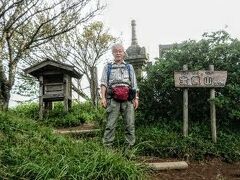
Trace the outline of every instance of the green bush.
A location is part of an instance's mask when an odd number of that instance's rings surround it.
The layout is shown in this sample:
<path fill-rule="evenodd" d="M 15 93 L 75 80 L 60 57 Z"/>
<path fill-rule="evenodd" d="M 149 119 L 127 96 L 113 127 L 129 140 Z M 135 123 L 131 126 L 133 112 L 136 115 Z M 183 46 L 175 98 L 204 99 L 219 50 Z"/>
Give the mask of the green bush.
<path fill-rule="evenodd" d="M 19 105 L 12 109 L 10 110 L 13 111 L 17 115 L 21 117 L 26 117 L 37 120 L 39 117 L 39 107 L 38 103 L 26 103 Z"/>
<path fill-rule="evenodd" d="M 150 67 L 147 73 L 147 78 L 142 80 L 139 85 L 141 90 L 140 95 L 140 103 L 139 123 L 145 123 L 158 122 L 161 118 L 174 119 L 179 119 L 182 115 L 182 105 L 183 93 L 182 89 L 174 87 L 174 71 L 182 70 L 183 65 L 187 64 L 189 70 L 197 70 L 208 69 L 209 64 L 213 64 L 216 70 L 224 70 L 228 72 L 227 82 L 225 88 L 216 88 L 217 119 L 219 122 L 226 123 L 230 121 L 240 120 L 240 77 L 240 40 L 229 38 L 229 34 L 223 31 L 219 31 L 211 34 L 205 34 L 202 40 L 198 41 L 194 41 L 192 40 L 184 42 L 180 45 L 177 45 L 164 53 L 162 58 L 158 59 L 154 65 Z M 210 116 L 209 111 L 209 99 L 210 93 L 208 88 L 189 88 L 189 118 L 193 121 L 204 121 L 208 120 Z"/>
<path fill-rule="evenodd" d="M 1 179 L 145 179 L 144 170 L 125 158 L 119 153 L 102 147 L 98 142 L 82 140 L 83 141 L 75 141 L 72 139 L 58 135 L 52 134 L 52 129 L 40 126 L 37 122 L 29 119 L 24 119 L 11 115 L 7 115 L 1 112 L 0 113 L 0 175 Z"/>

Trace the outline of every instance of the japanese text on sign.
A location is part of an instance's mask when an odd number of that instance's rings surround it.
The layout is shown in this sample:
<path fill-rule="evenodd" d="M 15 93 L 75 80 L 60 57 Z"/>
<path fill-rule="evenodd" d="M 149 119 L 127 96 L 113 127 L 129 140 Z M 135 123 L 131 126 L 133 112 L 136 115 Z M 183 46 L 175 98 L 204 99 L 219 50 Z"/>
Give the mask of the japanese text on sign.
<path fill-rule="evenodd" d="M 175 71 L 174 73 L 175 87 L 224 87 L 226 83 L 227 75 L 227 71 L 208 71 L 200 70 L 198 71 Z"/>

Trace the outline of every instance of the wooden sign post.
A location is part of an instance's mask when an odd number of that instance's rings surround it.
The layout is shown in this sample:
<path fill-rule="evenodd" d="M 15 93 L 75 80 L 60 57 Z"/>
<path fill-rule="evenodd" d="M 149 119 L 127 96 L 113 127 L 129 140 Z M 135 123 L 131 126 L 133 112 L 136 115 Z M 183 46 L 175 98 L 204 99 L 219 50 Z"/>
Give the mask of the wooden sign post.
<path fill-rule="evenodd" d="M 183 71 L 175 71 L 174 73 L 175 87 L 177 87 L 184 88 L 183 93 L 183 134 L 185 138 L 188 134 L 188 90 L 187 88 L 199 87 L 204 88 L 210 88 L 210 110 L 211 124 L 212 138 L 213 142 L 217 142 L 216 129 L 216 112 L 214 98 L 215 100 L 215 89 L 213 88 L 223 87 L 225 86 L 227 78 L 227 71 L 214 71 L 214 67 L 213 65 L 209 65 L 209 70 L 189 71 L 188 70 L 187 65 L 183 65 Z"/>
<path fill-rule="evenodd" d="M 215 98 L 215 90 L 216 89 L 212 88 L 210 90 L 210 109 L 211 125 L 212 138 L 213 142 L 217 143 L 216 142 L 216 138 L 217 140 L 216 133 L 216 116 L 215 101 L 214 102 Z M 213 65 L 209 65 L 209 70 L 213 72 L 214 72 L 214 67 Z"/>
<path fill-rule="evenodd" d="M 187 137 L 188 135 L 188 88 L 184 88 L 183 91 L 183 133 L 184 137 Z M 184 65 L 183 68 L 184 71 L 187 71 L 188 69 L 187 65 Z"/>

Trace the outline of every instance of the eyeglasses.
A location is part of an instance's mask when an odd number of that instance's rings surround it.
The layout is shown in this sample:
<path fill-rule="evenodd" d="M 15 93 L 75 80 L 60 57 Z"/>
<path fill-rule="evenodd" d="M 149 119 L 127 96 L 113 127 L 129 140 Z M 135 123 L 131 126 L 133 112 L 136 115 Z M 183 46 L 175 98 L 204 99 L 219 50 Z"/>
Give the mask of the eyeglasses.
<path fill-rule="evenodd" d="M 119 53 L 123 53 L 125 51 L 121 50 L 114 50 L 113 53 L 115 54 Z"/>
<path fill-rule="evenodd" d="M 124 51 L 121 49 L 114 49 L 113 52 L 115 54 L 119 53 L 123 53 Z"/>

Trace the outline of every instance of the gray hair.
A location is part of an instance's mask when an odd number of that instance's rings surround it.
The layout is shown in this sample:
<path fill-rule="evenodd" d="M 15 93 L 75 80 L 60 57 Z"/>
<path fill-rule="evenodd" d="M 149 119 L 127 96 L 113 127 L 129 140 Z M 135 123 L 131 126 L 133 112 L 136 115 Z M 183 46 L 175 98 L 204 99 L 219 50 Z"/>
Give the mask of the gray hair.
<path fill-rule="evenodd" d="M 114 44 L 112 47 L 112 53 L 114 49 L 119 48 L 123 49 L 125 52 L 123 45 L 119 43 L 118 44 Z"/>

